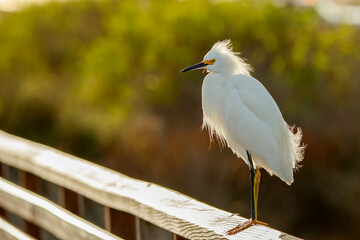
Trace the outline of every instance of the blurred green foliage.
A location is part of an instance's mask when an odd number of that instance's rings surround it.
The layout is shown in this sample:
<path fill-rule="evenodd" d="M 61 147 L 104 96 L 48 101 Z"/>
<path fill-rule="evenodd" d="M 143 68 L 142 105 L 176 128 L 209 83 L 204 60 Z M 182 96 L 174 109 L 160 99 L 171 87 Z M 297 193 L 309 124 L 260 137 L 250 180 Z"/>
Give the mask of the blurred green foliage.
<path fill-rule="evenodd" d="M 200 61 L 215 41 L 231 38 L 235 47 L 255 69 L 253 75 L 265 85 L 278 103 L 286 120 L 303 128 L 305 142 L 308 146 L 302 169 L 295 175 L 295 183 L 290 189 L 278 180 L 271 179 L 265 174 L 260 196 L 259 217 L 275 227 L 299 236 L 314 239 L 348 239 L 360 235 L 359 225 L 360 209 L 357 202 L 360 197 L 360 178 L 359 174 L 360 144 L 359 128 L 360 116 L 359 106 L 360 86 L 360 31 L 358 27 L 343 25 L 330 25 L 319 18 L 314 9 L 289 6 L 278 8 L 265 1 L 218 2 L 206 1 L 106 1 L 79 1 L 32 6 L 15 13 L 0 13 L 0 129 L 53 146 L 113 168 L 127 174 L 174 188 L 222 208 L 247 216 L 249 205 L 247 167 L 228 151 L 219 152 L 217 146 L 210 149 L 207 134 L 199 131 L 202 116 L 200 99 L 201 77 L 200 72 L 180 76 L 179 69 Z"/>

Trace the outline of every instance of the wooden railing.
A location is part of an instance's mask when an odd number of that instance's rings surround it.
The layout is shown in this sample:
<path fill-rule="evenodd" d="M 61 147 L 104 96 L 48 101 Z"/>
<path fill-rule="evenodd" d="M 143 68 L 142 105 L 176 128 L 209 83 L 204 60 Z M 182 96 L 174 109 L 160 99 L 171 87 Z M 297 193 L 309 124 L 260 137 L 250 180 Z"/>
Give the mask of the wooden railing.
<path fill-rule="evenodd" d="M 174 191 L 155 184 L 131 178 L 115 171 L 103 167 L 43 145 L 26 140 L 0 131 L 0 210 L 0 239 L 54 239 L 53 236 L 60 239 L 200 239 L 299 239 L 269 227 L 261 226 L 254 226 L 233 236 L 226 236 L 225 232 L 246 219 L 216 208 Z"/>

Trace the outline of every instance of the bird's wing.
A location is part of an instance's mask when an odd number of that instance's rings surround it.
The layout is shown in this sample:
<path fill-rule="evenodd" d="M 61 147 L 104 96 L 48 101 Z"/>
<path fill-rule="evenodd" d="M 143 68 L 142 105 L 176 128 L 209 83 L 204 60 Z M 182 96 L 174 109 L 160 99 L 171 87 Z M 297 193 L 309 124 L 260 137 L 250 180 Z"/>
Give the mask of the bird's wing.
<path fill-rule="evenodd" d="M 232 139 L 240 144 L 250 152 L 261 158 L 266 164 L 259 164 L 262 165 L 273 165 L 268 163 L 275 160 L 278 153 L 278 122 L 283 120 L 279 109 L 271 96 L 262 84 L 250 76 L 246 75 L 234 75 L 226 84 L 227 95 L 224 100 L 224 124 L 228 130 L 228 134 Z M 268 166 L 262 166 L 265 168 Z"/>

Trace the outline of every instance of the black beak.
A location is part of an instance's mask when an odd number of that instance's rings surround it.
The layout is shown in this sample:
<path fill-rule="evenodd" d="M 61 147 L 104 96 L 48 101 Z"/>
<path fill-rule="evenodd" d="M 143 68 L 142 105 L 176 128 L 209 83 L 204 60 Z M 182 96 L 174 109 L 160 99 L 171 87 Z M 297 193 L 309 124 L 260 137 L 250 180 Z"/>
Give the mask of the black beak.
<path fill-rule="evenodd" d="M 181 72 L 186 72 L 188 71 L 198 69 L 206 66 L 209 65 L 203 62 L 198 63 L 196 64 L 181 70 Z"/>

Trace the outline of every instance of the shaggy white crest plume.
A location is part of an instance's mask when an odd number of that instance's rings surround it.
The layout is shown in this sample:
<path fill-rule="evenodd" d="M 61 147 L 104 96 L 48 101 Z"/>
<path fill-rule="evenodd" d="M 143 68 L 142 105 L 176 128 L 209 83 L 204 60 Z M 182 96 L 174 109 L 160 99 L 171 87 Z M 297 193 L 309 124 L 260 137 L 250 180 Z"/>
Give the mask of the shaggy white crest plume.
<path fill-rule="evenodd" d="M 235 74 L 243 74 L 250 75 L 250 72 L 253 70 L 251 66 L 245 62 L 243 58 L 240 57 L 240 53 L 239 52 L 235 52 L 233 51 L 233 47 L 231 41 L 228 39 L 223 41 L 219 41 L 213 45 L 212 50 L 217 52 L 221 55 L 224 55 L 230 59 L 235 69 Z"/>
<path fill-rule="evenodd" d="M 260 168 L 264 168 L 270 175 L 274 174 L 289 185 L 293 182 L 293 172 L 298 162 L 303 160 L 304 148 L 301 144 L 302 132 L 299 127 L 296 133 L 293 132 L 294 127 L 289 127 L 285 121 L 275 101 L 263 85 L 257 80 L 250 76 L 251 67 L 233 50 L 230 40 L 225 40 L 214 44 L 212 48 L 205 56 L 202 62 L 181 70 L 184 72 L 196 69 L 205 69 L 210 73 L 204 78 L 202 89 L 203 126 L 207 127 L 211 136 L 215 134 L 219 137 L 220 141 L 226 143 L 231 150 L 239 157 L 243 159 L 250 169 L 251 195 L 251 219 L 245 223 L 227 232 L 230 236 L 255 224 L 267 225 L 257 220 L 257 204 L 260 179 Z"/>

